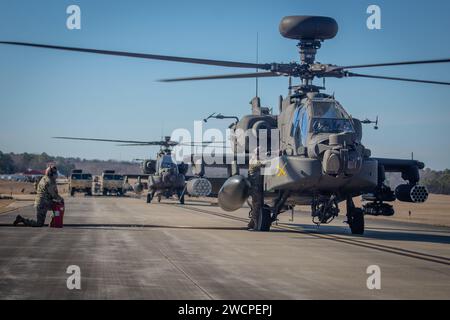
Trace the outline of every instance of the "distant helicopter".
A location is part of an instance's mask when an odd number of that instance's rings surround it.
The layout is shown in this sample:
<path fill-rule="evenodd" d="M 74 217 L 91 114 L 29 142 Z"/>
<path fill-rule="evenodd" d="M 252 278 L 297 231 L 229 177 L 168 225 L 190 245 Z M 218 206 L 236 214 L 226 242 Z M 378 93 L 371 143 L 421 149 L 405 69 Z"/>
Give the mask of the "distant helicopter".
<path fill-rule="evenodd" d="M 214 143 L 210 141 L 184 143 L 170 140 L 170 136 L 166 136 L 163 140 L 155 141 L 137 141 L 89 138 L 67 137 L 53 137 L 57 139 L 120 143 L 120 146 L 161 146 L 155 160 L 149 159 L 142 159 L 142 175 L 138 174 L 126 174 L 127 178 L 136 177 L 137 181 L 132 187 L 134 191 L 138 194 L 142 193 L 144 188 L 142 181 L 142 177 L 147 177 L 148 181 L 148 192 L 146 198 L 147 203 L 151 203 L 155 196 L 160 203 L 162 197 L 169 198 L 177 195 L 180 204 L 184 204 L 184 198 L 185 194 L 197 197 L 210 195 L 212 189 L 211 184 L 208 179 L 204 178 L 202 172 L 192 176 L 186 181 L 186 176 L 188 169 L 188 165 L 182 162 L 178 164 L 172 156 L 171 152 L 173 147 L 181 145 L 194 146 L 201 146 Z"/>
<path fill-rule="evenodd" d="M 373 158 L 370 151 L 362 143 L 362 128 L 361 121 L 350 116 L 334 96 L 319 92 L 325 88 L 312 84 L 315 78 L 339 78 L 354 77 L 393 80 L 433 84 L 450 85 L 446 82 L 362 74 L 348 71 L 353 69 L 422 64 L 447 63 L 450 59 L 423 60 L 341 66 L 316 62 L 315 56 L 323 41 L 334 38 L 338 30 L 338 23 L 330 17 L 310 16 L 287 16 L 282 19 L 279 28 L 281 35 L 287 38 L 297 40 L 300 54 L 300 62 L 264 64 L 158 55 L 60 46 L 19 42 L 0 42 L 4 44 L 109 55 L 228 67 L 256 69 L 256 72 L 170 79 L 160 80 L 166 82 L 196 80 L 254 78 L 287 76 L 301 79 L 300 85 L 290 85 L 287 97 L 280 99 L 278 116 L 268 113 L 259 105 L 259 99 L 253 99 L 252 114 L 243 117 L 234 125 L 234 129 L 251 130 L 258 134 L 260 129 L 279 129 L 279 150 L 267 150 L 268 159 L 263 161 L 263 167 L 272 167 L 276 162 L 278 170 L 271 175 L 264 175 L 260 190 L 262 201 L 254 230 L 268 231 L 278 215 L 288 207 L 299 205 L 311 205 L 313 222 L 318 224 L 331 222 L 339 213 L 338 202 L 347 201 L 347 221 L 353 234 L 364 234 L 364 214 L 389 216 L 395 213 L 391 204 L 385 203 L 397 200 L 409 202 L 425 202 L 428 196 L 427 189 L 419 184 L 419 169 L 425 168 L 423 162 L 412 160 Z M 248 198 L 250 186 L 245 176 L 239 174 L 239 167 L 233 164 L 232 175 L 223 185 L 218 196 L 220 208 L 231 212 L 241 207 Z M 399 172 L 408 183 L 400 185 L 393 191 L 385 183 L 385 172 Z M 353 197 L 362 195 L 366 203 L 361 209 L 354 206 Z M 244 145 L 247 165 L 255 151 Z M 236 136 L 233 140 L 235 146 L 241 144 Z"/>

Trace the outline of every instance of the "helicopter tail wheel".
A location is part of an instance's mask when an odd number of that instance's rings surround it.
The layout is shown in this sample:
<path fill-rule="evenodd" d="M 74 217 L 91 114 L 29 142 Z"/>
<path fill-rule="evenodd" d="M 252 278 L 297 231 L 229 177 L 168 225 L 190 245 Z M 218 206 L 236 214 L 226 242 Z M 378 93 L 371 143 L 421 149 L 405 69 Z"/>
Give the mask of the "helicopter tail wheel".
<path fill-rule="evenodd" d="M 151 203 L 152 199 L 153 198 L 151 193 L 149 193 L 147 194 L 146 203 Z"/>
<path fill-rule="evenodd" d="M 365 224 L 364 219 L 364 214 L 362 209 L 360 208 L 354 208 L 351 213 L 348 217 L 348 223 L 351 230 L 352 234 L 357 234 L 361 235 L 364 234 L 364 228 Z"/>

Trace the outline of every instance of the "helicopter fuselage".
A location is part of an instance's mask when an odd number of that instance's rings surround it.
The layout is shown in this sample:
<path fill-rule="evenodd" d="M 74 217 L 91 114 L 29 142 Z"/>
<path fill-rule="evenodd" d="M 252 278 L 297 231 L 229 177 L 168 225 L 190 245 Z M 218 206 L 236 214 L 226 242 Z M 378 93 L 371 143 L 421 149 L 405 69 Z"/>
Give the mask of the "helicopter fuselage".
<path fill-rule="evenodd" d="M 268 192 L 279 190 L 290 190 L 292 195 L 313 196 L 319 194 L 335 194 L 344 200 L 347 195 L 358 195 L 375 190 L 378 184 L 378 162 L 370 157 L 370 151 L 361 144 L 362 133 L 359 121 L 350 117 L 339 103 L 331 96 L 323 94 L 309 94 L 302 98 L 288 96 L 283 102 L 278 119 L 278 129 L 280 133 L 280 145 L 281 155 L 265 161 L 265 167 L 269 167 L 273 170 L 266 170 L 264 177 L 264 189 Z"/>
<path fill-rule="evenodd" d="M 312 205 L 313 220 L 317 223 L 328 223 L 340 212 L 336 204 L 345 200 L 351 208 L 347 215 L 351 217 L 355 214 L 352 198 L 363 195 L 363 200 L 369 201 L 362 209 L 365 214 L 390 216 L 394 213 L 392 206 L 385 203 L 397 200 L 409 202 L 424 202 L 428 195 L 426 188 L 419 185 L 419 169 L 423 169 L 424 164 L 414 160 L 371 158 L 371 151 L 362 144 L 362 128 L 361 121 L 351 117 L 333 96 L 316 92 L 290 95 L 281 101 L 279 116 L 272 115 L 259 106 L 259 99 L 253 100 L 253 114 L 245 116 L 233 126 L 234 150 L 245 150 L 249 165 L 258 163 L 262 177 L 262 193 L 273 219 L 287 206 Z M 238 209 L 247 198 L 241 194 L 246 193 L 251 184 L 236 169 L 234 175 L 225 182 L 219 194 L 219 204 L 224 210 L 231 211 Z M 386 183 L 385 172 L 400 172 L 406 183 L 397 187 L 394 193 Z M 253 149 L 248 136 L 257 140 L 257 147 Z M 272 130 L 272 134 L 267 134 L 267 130 Z M 263 143 L 264 138 L 270 140 Z M 279 134 L 273 134 L 274 129 Z"/>
<path fill-rule="evenodd" d="M 370 158 L 363 161 L 359 172 L 353 175 L 332 175 L 324 174 L 323 170 L 322 163 L 319 159 L 311 159 L 300 156 L 282 156 L 268 161 L 268 166 L 272 162 L 276 162 L 278 168 L 273 175 L 264 175 L 264 190 L 269 194 L 275 191 L 285 190 L 289 190 L 292 196 L 302 196 L 301 202 L 295 201 L 288 201 L 292 204 L 307 205 L 312 203 L 305 196 L 311 198 L 316 195 L 329 195 L 334 194 L 339 195 L 339 199 L 345 199 L 347 195 L 357 196 L 366 193 L 374 191 L 378 184 L 378 161 Z"/>

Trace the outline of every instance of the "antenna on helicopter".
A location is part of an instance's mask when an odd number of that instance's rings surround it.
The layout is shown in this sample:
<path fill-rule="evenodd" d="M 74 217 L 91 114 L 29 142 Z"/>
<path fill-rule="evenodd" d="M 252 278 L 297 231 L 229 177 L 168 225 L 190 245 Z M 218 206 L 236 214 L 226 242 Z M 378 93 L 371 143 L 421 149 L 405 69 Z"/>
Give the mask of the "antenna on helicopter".
<path fill-rule="evenodd" d="M 379 126 L 378 128 L 378 116 L 376 116 L 376 120 L 374 121 L 370 120 L 367 118 L 364 120 L 360 122 L 363 124 L 374 124 L 374 127 L 372 127 L 376 130 L 378 130 Z"/>
<path fill-rule="evenodd" d="M 257 32 L 256 35 L 256 64 L 260 63 L 259 62 L 259 32 Z M 258 80 L 259 80 L 257 75 L 255 78 L 255 87 L 256 85 L 255 92 L 256 90 L 255 96 L 258 97 L 258 87 L 259 83 Z M 260 72 L 259 71 L 258 67 L 257 69 L 256 67 L 256 73 Z"/>

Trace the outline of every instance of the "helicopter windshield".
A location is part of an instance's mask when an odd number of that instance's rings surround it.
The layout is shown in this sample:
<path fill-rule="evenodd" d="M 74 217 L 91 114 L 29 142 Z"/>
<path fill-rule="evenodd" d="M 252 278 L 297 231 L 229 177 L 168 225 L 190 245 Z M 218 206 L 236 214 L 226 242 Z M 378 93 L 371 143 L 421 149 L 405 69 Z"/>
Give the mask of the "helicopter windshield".
<path fill-rule="evenodd" d="M 314 102 L 312 110 L 312 122 L 311 129 L 313 134 L 328 133 L 333 133 L 354 132 L 354 128 L 350 119 L 343 109 L 338 106 L 333 102 Z"/>
<path fill-rule="evenodd" d="M 161 160 L 160 164 L 160 168 L 163 169 L 167 169 L 176 168 L 176 163 L 175 163 L 170 155 L 164 155 Z"/>

